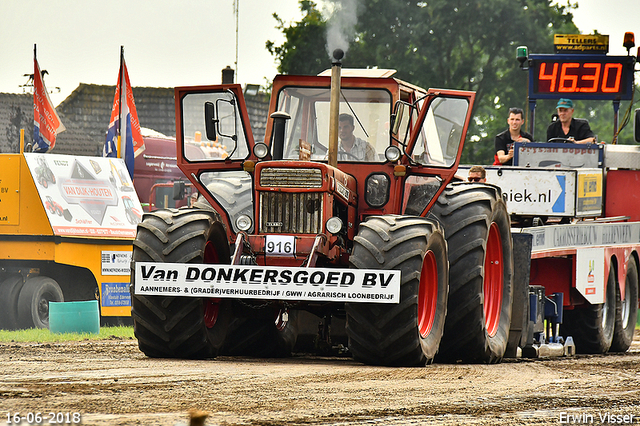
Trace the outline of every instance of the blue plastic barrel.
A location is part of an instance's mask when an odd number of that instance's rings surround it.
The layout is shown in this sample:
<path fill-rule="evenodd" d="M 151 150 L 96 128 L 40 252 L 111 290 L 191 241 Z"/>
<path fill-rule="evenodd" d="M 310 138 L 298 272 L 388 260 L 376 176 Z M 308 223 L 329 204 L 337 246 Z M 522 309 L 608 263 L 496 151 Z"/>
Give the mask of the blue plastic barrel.
<path fill-rule="evenodd" d="M 98 334 L 100 327 L 100 320 L 98 303 L 97 299 L 88 301 L 60 302 L 49 302 L 49 330 L 53 333 L 89 333 Z"/>

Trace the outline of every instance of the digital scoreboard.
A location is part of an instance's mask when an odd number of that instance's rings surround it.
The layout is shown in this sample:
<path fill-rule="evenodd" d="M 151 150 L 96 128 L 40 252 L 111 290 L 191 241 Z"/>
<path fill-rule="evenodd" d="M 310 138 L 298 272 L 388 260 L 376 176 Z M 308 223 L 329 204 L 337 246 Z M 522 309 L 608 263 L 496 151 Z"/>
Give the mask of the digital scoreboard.
<path fill-rule="evenodd" d="M 529 98 L 534 99 L 556 99 L 564 97 L 572 99 L 631 100 L 634 88 L 633 78 L 635 58 L 631 56 L 617 56 L 569 54 L 557 55 L 530 55 L 529 60 Z"/>

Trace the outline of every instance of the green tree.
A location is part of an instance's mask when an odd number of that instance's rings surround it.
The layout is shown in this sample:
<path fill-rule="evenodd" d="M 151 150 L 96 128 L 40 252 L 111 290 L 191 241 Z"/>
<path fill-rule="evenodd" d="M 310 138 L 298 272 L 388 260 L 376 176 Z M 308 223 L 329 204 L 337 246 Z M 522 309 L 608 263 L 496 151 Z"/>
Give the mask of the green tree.
<path fill-rule="evenodd" d="M 276 57 L 278 64 L 278 71 L 284 74 L 307 75 L 315 75 L 327 67 L 327 58 L 325 46 L 326 42 L 326 22 L 314 2 L 309 0 L 300 0 L 300 8 L 304 15 L 300 21 L 288 26 L 283 21 L 276 13 L 272 14 L 278 23 L 276 28 L 282 31 L 286 38 L 285 42 L 278 47 L 271 41 L 266 41 L 266 47 L 269 52 Z"/>
<path fill-rule="evenodd" d="M 571 12 L 575 5 L 550 5 L 548 0 L 362 0 L 359 19 L 344 62 L 345 67 L 372 67 L 398 69 L 396 77 L 423 87 L 441 87 L 476 91 L 474 117 L 463 154 L 463 161 L 468 163 L 491 164 L 493 156 L 493 141 L 496 133 L 506 128 L 506 110 L 512 106 L 526 107 L 527 74 L 519 69 L 515 56 L 516 46 L 527 45 L 532 53 L 552 53 L 554 33 L 577 33 Z M 315 3 L 309 0 L 301 0 L 300 5 L 304 15 L 301 21 L 288 26 L 278 19 L 279 27 L 287 39 L 281 47 L 269 42 L 267 46 L 278 62 L 280 72 L 316 74 L 329 66 L 325 45 L 326 22 Z"/>

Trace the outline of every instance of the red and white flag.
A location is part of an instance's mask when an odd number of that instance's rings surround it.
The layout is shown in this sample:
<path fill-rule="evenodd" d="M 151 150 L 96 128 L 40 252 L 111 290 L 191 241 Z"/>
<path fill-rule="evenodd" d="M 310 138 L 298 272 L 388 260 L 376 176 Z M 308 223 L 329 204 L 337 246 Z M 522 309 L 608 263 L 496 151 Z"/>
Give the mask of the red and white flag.
<path fill-rule="evenodd" d="M 65 128 L 55 110 L 43 81 L 39 65 L 34 52 L 34 74 L 33 78 L 34 84 L 34 121 L 33 144 L 33 151 L 42 153 L 50 151 L 54 148 L 57 134 L 65 130 Z"/>
<path fill-rule="evenodd" d="M 121 54 L 121 65 L 116 88 L 109 126 L 107 133 L 103 155 L 106 157 L 113 157 L 124 158 L 131 177 L 133 179 L 134 158 L 143 152 L 145 148 L 131 86 L 125 61 L 124 60 L 124 54 L 122 49 Z"/>

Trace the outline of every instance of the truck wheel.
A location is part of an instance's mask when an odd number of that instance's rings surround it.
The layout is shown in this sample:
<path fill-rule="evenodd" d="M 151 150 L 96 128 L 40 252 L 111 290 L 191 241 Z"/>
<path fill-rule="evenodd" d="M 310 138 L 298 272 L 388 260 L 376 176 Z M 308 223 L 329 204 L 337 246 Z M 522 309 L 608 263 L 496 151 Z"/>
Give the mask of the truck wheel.
<path fill-rule="evenodd" d="M 22 329 L 34 328 L 48 328 L 49 324 L 49 302 L 60 302 L 64 301 L 63 293 L 57 282 L 51 278 L 44 276 L 28 277 L 19 294 L 17 307 L 18 317 L 18 327 Z"/>
<path fill-rule="evenodd" d="M 611 266 L 609 272 L 608 280 L 606 288 L 605 303 L 601 304 L 588 304 L 583 308 L 578 307 L 572 310 L 564 311 L 563 323 L 561 327 L 561 336 L 572 336 L 576 347 L 576 352 L 586 354 L 599 354 L 606 353 L 612 344 L 616 319 L 616 286 L 615 269 Z M 635 321 L 633 326 L 635 329 Z"/>
<path fill-rule="evenodd" d="M 625 298 L 621 301 L 621 295 L 618 286 L 616 286 L 616 315 L 613 339 L 609 352 L 626 352 L 632 343 L 637 319 L 638 303 L 638 274 L 636 261 L 632 255 L 629 260 L 625 280 Z"/>
<path fill-rule="evenodd" d="M 447 248 L 444 237 L 437 224 L 420 217 L 398 216 L 369 217 L 361 226 L 355 238 L 350 262 L 353 267 L 361 269 L 401 270 L 400 302 L 396 304 L 372 303 L 346 303 L 346 330 L 349 341 L 349 348 L 355 359 L 367 364 L 391 366 L 417 366 L 431 363 L 438 350 L 443 331 L 447 307 L 448 281 Z"/>
<path fill-rule="evenodd" d="M 240 355 L 267 358 L 289 357 L 297 339 L 297 311 L 287 311 L 288 320 L 283 320 L 283 310 L 270 307 L 259 309 L 243 306 L 237 302 L 234 306 L 234 318 L 230 323 L 223 351 L 224 355 Z"/>
<path fill-rule="evenodd" d="M 138 340 L 140 350 L 150 357 L 187 358 L 198 359 L 216 357 L 223 343 L 230 315 L 230 304 L 225 300 L 206 298 L 155 296 L 136 295 L 132 285 L 132 316 L 134 324 L 134 332 Z M 198 209 L 170 209 L 156 211 L 146 214 L 139 226 L 133 250 L 133 260 L 148 262 L 198 263 L 230 263 L 230 258 L 228 241 L 223 226 L 215 212 Z"/>
<path fill-rule="evenodd" d="M 511 319 L 513 291 L 513 250 L 509 217 L 498 187 L 490 185 L 461 183 L 449 185 L 434 205 L 431 213 L 444 227 L 449 253 L 448 257 L 450 270 L 448 313 L 438 359 L 449 363 L 457 361 L 491 363 L 500 362 L 506 351 Z"/>
<path fill-rule="evenodd" d="M 18 328 L 18 315 L 17 308 L 19 295 L 24 283 L 21 274 L 12 274 L 7 276 L 0 284 L 0 329 L 10 330 L 14 330 Z"/>

